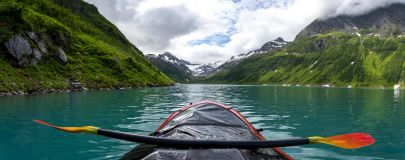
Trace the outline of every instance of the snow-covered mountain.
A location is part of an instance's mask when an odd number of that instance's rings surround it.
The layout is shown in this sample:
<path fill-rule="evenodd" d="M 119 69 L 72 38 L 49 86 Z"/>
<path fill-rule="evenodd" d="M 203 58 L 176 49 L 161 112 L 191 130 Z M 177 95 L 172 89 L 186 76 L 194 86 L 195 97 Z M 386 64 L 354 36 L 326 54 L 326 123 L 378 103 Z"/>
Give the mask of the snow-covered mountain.
<path fill-rule="evenodd" d="M 251 51 L 245 54 L 241 54 L 236 56 L 234 56 L 230 59 L 226 61 L 218 61 L 213 63 L 203 64 L 193 64 L 185 60 L 180 59 L 175 56 L 170 52 L 166 52 L 162 54 L 157 55 L 151 54 L 146 55 L 146 57 L 168 76 L 174 80 L 178 82 L 188 82 L 196 79 L 199 77 L 203 77 L 222 69 L 227 67 L 231 67 L 236 65 L 244 59 L 253 55 L 266 53 L 276 51 L 282 48 L 289 43 L 285 41 L 280 37 L 272 41 L 268 42 L 264 44 L 261 48 Z"/>
<path fill-rule="evenodd" d="M 217 68 L 225 62 L 222 61 L 217 61 L 217 62 L 205 64 L 191 64 L 186 66 L 188 66 L 190 70 L 192 70 L 195 76 L 204 76 L 208 75 L 213 72 Z"/>
<path fill-rule="evenodd" d="M 190 63 L 184 60 L 178 58 L 172 54 L 168 52 L 165 52 L 165 53 L 157 55 L 151 54 L 147 54 L 146 57 L 149 61 L 156 65 L 160 70 L 172 79 L 176 81 L 177 82 L 187 82 L 192 80 L 196 78 L 193 71 L 189 69 L 190 68 L 186 65 L 191 65 Z"/>
<path fill-rule="evenodd" d="M 214 63 L 202 64 L 191 64 L 190 62 L 178 58 L 171 53 L 169 52 L 165 52 L 165 53 L 157 55 L 151 54 L 147 54 L 146 57 L 168 76 L 178 82 L 187 82 L 196 78 L 199 77 L 207 75 L 212 72 L 219 66 L 224 62 L 219 61 Z"/>
<path fill-rule="evenodd" d="M 240 54 L 236 56 L 231 57 L 228 61 L 224 62 L 226 63 L 230 62 L 239 61 L 246 58 L 256 54 L 260 54 L 270 52 L 276 51 L 282 48 L 288 44 L 289 42 L 284 41 L 284 39 L 280 37 L 278 37 L 278 38 L 272 41 L 266 43 L 262 45 L 262 47 L 258 49 L 250 51 L 249 52 L 244 54 Z"/>
<path fill-rule="evenodd" d="M 258 49 L 247 52 L 249 53 L 241 54 L 232 57 L 220 66 L 219 65 L 218 69 L 231 67 L 235 66 L 241 62 L 242 60 L 247 58 L 253 55 L 266 53 L 273 52 L 277 51 L 281 49 L 289 44 L 289 42 L 285 41 L 283 38 L 279 37 L 278 38 L 272 41 L 266 43 L 262 45 L 262 47 Z"/>
<path fill-rule="evenodd" d="M 149 58 L 157 58 L 165 61 L 176 65 L 180 65 L 185 64 L 183 65 L 187 65 L 191 64 L 187 61 L 180 59 L 179 59 L 171 53 L 169 52 L 165 52 L 165 53 L 157 55 L 151 54 L 145 55 Z"/>

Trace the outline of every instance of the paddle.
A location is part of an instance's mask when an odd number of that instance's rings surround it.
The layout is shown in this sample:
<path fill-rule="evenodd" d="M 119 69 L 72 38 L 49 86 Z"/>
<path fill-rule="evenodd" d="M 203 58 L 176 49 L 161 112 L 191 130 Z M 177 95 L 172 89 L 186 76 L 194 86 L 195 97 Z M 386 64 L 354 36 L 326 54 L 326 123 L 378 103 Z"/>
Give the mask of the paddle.
<path fill-rule="evenodd" d="M 36 122 L 41 124 L 46 125 L 59 130 L 72 133 L 90 133 L 104 136 L 133 142 L 144 143 L 155 145 L 179 148 L 239 148 L 243 149 L 262 148 L 268 148 L 281 147 L 302 145 L 309 144 L 326 144 L 342 148 L 348 149 L 352 149 L 364 147 L 373 144 L 375 141 L 373 137 L 365 133 L 356 133 L 344 134 L 335 136 L 327 137 L 321 137 L 317 136 L 304 138 L 294 138 L 275 140 L 271 140 L 261 141 L 257 140 L 241 141 L 215 140 L 202 140 L 180 139 L 176 139 L 160 137 L 146 136 L 114 131 L 102 129 L 97 127 L 92 126 L 74 127 L 61 127 L 52 125 L 41 120 L 33 120 Z"/>

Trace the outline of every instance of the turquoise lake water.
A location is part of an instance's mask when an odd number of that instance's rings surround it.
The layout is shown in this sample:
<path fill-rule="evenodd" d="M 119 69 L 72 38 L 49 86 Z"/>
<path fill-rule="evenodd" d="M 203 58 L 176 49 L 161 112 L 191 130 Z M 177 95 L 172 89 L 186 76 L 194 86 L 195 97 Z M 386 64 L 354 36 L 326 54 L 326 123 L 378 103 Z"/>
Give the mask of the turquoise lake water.
<path fill-rule="evenodd" d="M 138 144 L 101 137 L 93 135 L 65 133 L 35 124 L 31 119 L 40 119 L 60 125 L 69 125 L 73 126 L 92 125 L 107 129 L 131 132 L 145 135 L 154 131 L 172 112 L 189 103 L 204 100 L 220 102 L 237 109 L 257 128 L 264 128 L 262 134 L 269 139 L 292 137 L 304 137 L 317 135 L 326 136 L 352 132 L 366 132 L 375 137 L 376 141 L 374 145 L 365 148 L 353 150 L 346 150 L 324 145 L 311 145 L 296 147 L 286 147 L 282 149 L 296 159 L 327 159 L 331 160 L 340 159 L 348 160 L 395 159 L 405 159 L 405 91 L 401 90 L 328 88 L 285 87 L 277 86 L 244 86 L 222 85 L 179 85 L 171 87 L 152 88 L 106 91 L 98 91 L 63 93 L 59 94 L 0 97 L 0 160 L 23 159 L 57 160 L 86 159 L 100 160 L 105 159 L 117 159 Z"/>

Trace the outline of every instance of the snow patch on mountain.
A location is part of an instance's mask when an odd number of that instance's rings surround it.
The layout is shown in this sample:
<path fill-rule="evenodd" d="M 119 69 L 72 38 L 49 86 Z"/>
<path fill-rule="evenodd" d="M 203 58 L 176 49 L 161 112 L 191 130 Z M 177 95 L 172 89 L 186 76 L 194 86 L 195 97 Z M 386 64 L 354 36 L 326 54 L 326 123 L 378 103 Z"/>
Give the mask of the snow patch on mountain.
<path fill-rule="evenodd" d="M 165 53 L 157 55 L 152 54 L 148 54 L 145 56 L 149 59 L 159 59 L 163 61 L 167 62 L 171 64 L 177 68 L 183 68 L 182 70 L 185 72 L 190 73 L 194 76 L 204 76 L 214 71 L 216 68 L 224 63 L 223 61 L 218 61 L 214 63 L 202 64 L 192 64 L 189 62 L 178 58 L 171 53 L 169 52 L 165 52 Z"/>
<path fill-rule="evenodd" d="M 260 48 L 249 52 L 244 54 L 240 54 L 236 56 L 233 56 L 228 60 L 223 64 L 225 65 L 230 64 L 234 65 L 247 58 L 253 55 L 266 53 L 276 51 L 286 46 L 290 42 L 284 41 L 284 39 L 280 37 L 272 41 L 266 43 Z"/>
<path fill-rule="evenodd" d="M 146 56 L 153 55 L 154 58 L 158 58 L 170 63 L 178 65 L 182 65 L 182 64 L 186 65 L 190 64 L 190 63 L 184 60 L 180 59 L 179 59 L 171 53 L 170 52 L 166 52 L 162 54 L 159 54 L 158 56 L 151 54 L 149 54 Z"/>
<path fill-rule="evenodd" d="M 217 68 L 225 62 L 223 61 L 218 61 L 214 63 L 202 64 L 193 64 L 187 65 L 188 68 L 192 71 L 193 71 L 194 76 L 204 76 L 208 74 L 213 72 Z"/>

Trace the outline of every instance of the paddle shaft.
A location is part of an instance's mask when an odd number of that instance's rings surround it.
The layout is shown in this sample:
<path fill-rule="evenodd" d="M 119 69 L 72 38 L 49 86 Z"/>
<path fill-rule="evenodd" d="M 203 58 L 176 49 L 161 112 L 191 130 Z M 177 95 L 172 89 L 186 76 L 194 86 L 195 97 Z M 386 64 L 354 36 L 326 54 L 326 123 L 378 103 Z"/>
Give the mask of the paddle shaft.
<path fill-rule="evenodd" d="M 162 137 L 147 136 L 132 134 L 121 132 L 102 129 L 94 126 L 70 127 L 62 127 L 53 125 L 45 122 L 41 120 L 33 120 L 40 124 L 44 125 L 63 131 L 71 133 L 90 133 L 123 140 L 135 142 L 144 143 L 163 146 L 181 148 L 240 148 L 244 149 L 263 148 L 283 147 L 290 146 L 302 145 L 307 144 L 326 144 L 342 148 L 348 149 L 352 149 L 359 148 L 373 144 L 376 140 L 370 135 L 365 133 L 359 132 L 337 135 L 328 137 L 324 137 L 316 136 L 304 138 L 295 138 L 280 140 L 260 141 L 256 140 L 244 141 L 211 140 L 174 139 Z"/>
<path fill-rule="evenodd" d="M 112 138 L 124 140 L 134 142 L 143 143 L 161 146 L 177 148 L 234 148 L 245 149 L 266 148 L 283 147 L 310 144 L 310 140 L 307 138 L 291 138 L 283 140 L 270 140 L 262 141 L 258 140 L 240 141 L 216 140 L 203 140 L 181 139 L 176 139 L 160 137 L 146 136 L 126 133 L 102 129 L 98 129 L 97 134 L 100 135 Z"/>

